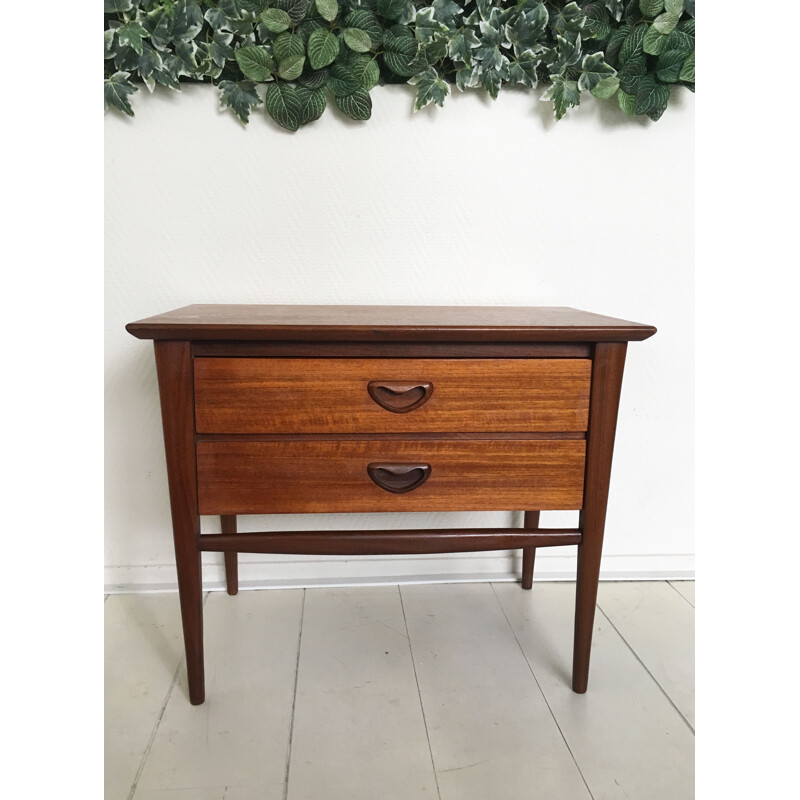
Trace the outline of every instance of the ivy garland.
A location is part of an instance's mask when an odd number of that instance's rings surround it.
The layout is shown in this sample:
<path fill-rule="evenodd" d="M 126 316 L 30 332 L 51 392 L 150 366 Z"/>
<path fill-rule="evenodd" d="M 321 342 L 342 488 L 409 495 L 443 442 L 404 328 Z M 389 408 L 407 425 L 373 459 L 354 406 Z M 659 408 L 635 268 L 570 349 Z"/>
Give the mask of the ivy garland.
<path fill-rule="evenodd" d="M 533 89 L 541 82 L 550 84 L 540 99 L 552 101 L 556 120 L 580 102 L 582 91 L 603 99 L 615 97 L 625 114 L 659 119 L 668 105 L 671 85 L 679 84 L 695 91 L 695 0 L 599 0 L 587 3 L 529 0 L 467 0 L 463 6 L 449 0 L 353 0 L 105 0 L 105 104 L 133 117 L 130 99 L 141 80 L 152 93 L 157 83 L 179 92 L 181 80 L 210 81 L 219 88 L 221 108 L 228 108 L 246 125 L 252 110 L 263 104 L 273 120 L 291 132 L 321 116 L 331 95 L 339 110 L 356 121 L 369 119 L 372 109 L 371 89 L 379 84 L 406 82 L 416 87 L 415 111 L 433 103 L 442 106 L 454 83 L 459 90 L 484 89 L 495 99 L 503 85 L 520 85 Z"/>

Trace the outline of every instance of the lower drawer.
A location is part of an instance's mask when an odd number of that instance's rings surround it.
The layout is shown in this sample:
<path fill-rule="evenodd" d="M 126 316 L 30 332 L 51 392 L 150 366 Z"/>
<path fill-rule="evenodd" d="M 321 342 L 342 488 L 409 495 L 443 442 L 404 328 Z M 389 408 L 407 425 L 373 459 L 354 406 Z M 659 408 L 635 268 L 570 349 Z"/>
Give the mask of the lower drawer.
<path fill-rule="evenodd" d="M 529 440 L 386 440 L 334 440 L 262 441 L 206 440 L 197 443 L 199 514 L 215 514 L 416 511 L 546 509 L 580 509 L 582 504 L 585 451 L 585 440 Z"/>

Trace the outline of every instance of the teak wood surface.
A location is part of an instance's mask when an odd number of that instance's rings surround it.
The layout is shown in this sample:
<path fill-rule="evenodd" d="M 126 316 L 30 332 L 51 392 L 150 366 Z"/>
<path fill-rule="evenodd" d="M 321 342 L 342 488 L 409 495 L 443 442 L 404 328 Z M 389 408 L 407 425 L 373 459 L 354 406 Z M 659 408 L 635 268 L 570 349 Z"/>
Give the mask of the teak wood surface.
<path fill-rule="evenodd" d="M 590 359 L 375 359 L 195 358 L 196 430 L 200 433 L 325 433 L 583 431 L 587 429 L 591 370 Z M 408 406 L 417 406 L 403 411 L 404 395 Z"/>
<path fill-rule="evenodd" d="M 190 701 L 195 705 L 204 701 L 201 552 L 223 551 L 229 594 L 238 592 L 237 552 L 359 554 L 422 553 L 523 548 L 522 588 L 531 589 L 536 547 L 570 544 L 579 546 L 572 689 L 585 693 L 618 408 L 627 343 L 654 335 L 654 327 L 567 308 L 304 306 L 253 306 L 195 305 L 129 324 L 126 329 L 139 338 L 154 339 L 162 414 Z M 237 533 L 236 516 L 243 513 L 343 512 L 413 510 L 505 510 L 525 509 L 523 528 L 383 531 L 330 531 Z M 578 529 L 539 529 L 539 511 L 552 508 L 581 510 Z M 223 534 L 200 535 L 200 514 L 220 514 Z"/>
<path fill-rule="evenodd" d="M 582 505 L 586 442 L 582 440 L 380 440 L 341 440 L 317 441 L 240 442 L 235 440 L 201 441 L 197 443 L 197 466 L 200 514 L 334 513 L 487 510 L 533 507 L 541 509 L 579 509 Z M 383 490 L 368 476 L 368 465 L 430 465 L 430 476 L 420 487 L 399 495 Z"/>

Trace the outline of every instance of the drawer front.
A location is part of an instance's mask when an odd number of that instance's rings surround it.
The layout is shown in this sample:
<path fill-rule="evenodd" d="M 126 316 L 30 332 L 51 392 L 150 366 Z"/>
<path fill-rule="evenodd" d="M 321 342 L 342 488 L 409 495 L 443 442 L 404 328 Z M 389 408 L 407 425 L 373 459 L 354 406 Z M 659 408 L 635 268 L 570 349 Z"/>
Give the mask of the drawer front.
<path fill-rule="evenodd" d="M 346 440 L 260 441 L 209 440 L 197 442 L 199 514 L 223 514 L 545 509 L 581 509 L 582 502 L 585 454 L 585 439 L 554 440 L 466 440 L 420 439 L 416 440 Z"/>
<path fill-rule="evenodd" d="M 199 358 L 194 359 L 196 432 L 224 434 L 317 433 L 581 432 L 587 430 L 591 369 L 590 359 L 377 359 Z"/>

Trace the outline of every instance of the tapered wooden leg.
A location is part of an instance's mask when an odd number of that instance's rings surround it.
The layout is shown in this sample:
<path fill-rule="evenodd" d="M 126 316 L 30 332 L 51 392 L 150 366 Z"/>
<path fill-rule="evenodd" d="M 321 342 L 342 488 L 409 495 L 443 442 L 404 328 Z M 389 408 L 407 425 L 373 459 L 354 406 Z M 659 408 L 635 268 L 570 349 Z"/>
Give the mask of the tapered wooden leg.
<path fill-rule="evenodd" d="M 186 657 L 190 702 L 196 705 L 204 702 L 204 685 L 202 591 L 201 554 L 199 547 L 200 526 L 198 513 L 194 432 L 192 357 L 189 343 L 178 341 L 155 341 L 155 352 L 161 405 L 180 602 Z"/>
<path fill-rule="evenodd" d="M 522 549 L 523 555 L 521 589 L 530 590 L 532 586 L 536 547 L 527 547 Z M 524 515 L 523 528 L 533 530 L 537 530 L 539 526 L 540 511 L 526 511 Z"/>
<path fill-rule="evenodd" d="M 582 530 L 582 541 L 578 548 L 572 689 L 577 693 L 584 693 L 587 689 L 591 646 L 612 459 L 621 385 L 626 351 L 626 343 L 597 343 L 593 361 L 583 509 L 580 516 L 580 526 Z"/>
<path fill-rule="evenodd" d="M 238 552 L 224 552 L 227 593 L 235 596 L 238 592 Z M 235 515 L 221 515 L 221 529 L 223 534 L 237 534 L 237 519 Z"/>

